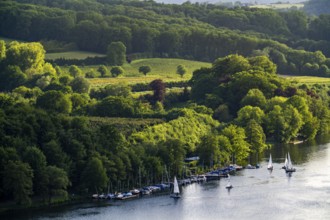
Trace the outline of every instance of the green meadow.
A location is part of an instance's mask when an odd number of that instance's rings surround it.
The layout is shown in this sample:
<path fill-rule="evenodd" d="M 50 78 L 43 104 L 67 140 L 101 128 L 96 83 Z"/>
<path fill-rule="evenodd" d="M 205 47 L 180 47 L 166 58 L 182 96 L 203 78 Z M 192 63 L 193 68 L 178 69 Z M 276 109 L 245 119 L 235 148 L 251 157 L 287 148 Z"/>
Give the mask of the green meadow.
<path fill-rule="evenodd" d="M 124 74 L 120 76 L 115 78 L 111 77 L 97 78 L 90 79 L 92 86 L 103 86 L 109 84 L 125 83 L 129 84 L 144 83 L 148 83 L 156 79 L 161 79 L 166 82 L 180 81 L 184 81 L 189 80 L 192 76 L 193 71 L 202 67 L 211 67 L 211 63 L 202 62 L 180 59 L 158 58 L 152 58 L 148 59 L 141 59 L 132 61 L 130 64 L 127 63 L 122 66 L 125 72 Z M 182 77 L 176 73 L 177 65 L 184 65 L 187 70 L 186 74 Z M 140 66 L 146 66 L 144 65 L 151 66 L 151 71 L 146 76 L 139 72 L 138 70 Z M 87 66 L 81 67 L 83 72 L 87 72 L 91 69 L 97 70 L 98 66 Z"/>
<path fill-rule="evenodd" d="M 309 76 L 285 76 L 285 78 L 291 81 L 295 82 L 299 84 L 317 84 L 330 85 L 330 78 Z"/>

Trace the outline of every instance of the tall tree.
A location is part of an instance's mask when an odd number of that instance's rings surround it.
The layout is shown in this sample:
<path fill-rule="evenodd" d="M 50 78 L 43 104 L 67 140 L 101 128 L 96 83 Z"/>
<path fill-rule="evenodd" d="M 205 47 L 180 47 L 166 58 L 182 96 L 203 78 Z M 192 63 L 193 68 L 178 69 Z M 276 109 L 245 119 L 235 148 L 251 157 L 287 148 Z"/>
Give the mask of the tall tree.
<path fill-rule="evenodd" d="M 109 64 L 109 65 L 116 66 L 121 66 L 125 63 L 126 57 L 126 47 L 123 43 L 119 41 L 120 42 L 113 42 L 108 46 L 107 51 L 107 60 Z"/>
<path fill-rule="evenodd" d="M 164 101 L 165 97 L 165 83 L 160 79 L 155 79 L 157 80 L 153 80 L 150 84 L 151 89 L 152 87 L 153 93 L 153 101 L 156 102 L 158 101 L 162 103 Z"/>
<path fill-rule="evenodd" d="M 101 77 L 105 77 L 108 72 L 108 70 L 106 66 L 104 65 L 100 65 L 102 66 L 99 66 L 97 70 L 101 75 Z"/>
<path fill-rule="evenodd" d="M 8 193 L 12 193 L 14 197 L 17 204 L 24 205 L 29 205 L 31 202 L 30 197 L 32 194 L 33 180 L 32 182 L 33 176 L 33 171 L 29 165 L 20 161 L 9 161 L 7 165 L 5 167 L 3 174 L 3 182 L 4 188 Z"/>
<path fill-rule="evenodd" d="M 70 182 L 67 174 L 64 170 L 59 168 L 55 166 L 47 166 L 45 173 L 46 178 L 44 183 L 47 190 L 48 200 L 48 204 L 51 204 L 53 196 L 58 195 L 65 197 L 67 197 L 67 188 L 70 184 Z"/>
<path fill-rule="evenodd" d="M 212 167 L 220 162 L 220 150 L 217 138 L 217 136 L 213 134 L 212 134 L 202 137 L 201 142 L 198 146 L 197 145 L 196 151 L 198 154 L 200 159 L 198 160 L 203 164 L 201 165 L 206 166 L 212 168 L 214 168 Z"/>
<path fill-rule="evenodd" d="M 228 127 L 224 128 L 221 132 L 221 134 L 227 137 L 230 141 L 232 147 L 231 149 L 231 153 L 233 161 L 233 162 L 238 163 L 243 163 L 244 160 L 249 154 L 250 149 L 249 148 L 250 144 L 245 140 L 246 138 L 245 130 L 241 127 L 239 127 L 235 125 L 229 125 Z"/>
<path fill-rule="evenodd" d="M 185 73 L 186 75 L 187 70 L 185 66 L 183 65 L 178 65 L 177 68 L 177 74 L 179 74 L 182 78 Z"/>
<path fill-rule="evenodd" d="M 96 193 L 105 188 L 108 182 L 108 178 L 106 173 L 106 169 L 105 169 L 101 160 L 95 157 L 94 157 L 89 160 L 89 161 L 82 175 L 82 180 L 86 186 L 89 190 L 89 192 L 93 192 L 95 190 Z"/>

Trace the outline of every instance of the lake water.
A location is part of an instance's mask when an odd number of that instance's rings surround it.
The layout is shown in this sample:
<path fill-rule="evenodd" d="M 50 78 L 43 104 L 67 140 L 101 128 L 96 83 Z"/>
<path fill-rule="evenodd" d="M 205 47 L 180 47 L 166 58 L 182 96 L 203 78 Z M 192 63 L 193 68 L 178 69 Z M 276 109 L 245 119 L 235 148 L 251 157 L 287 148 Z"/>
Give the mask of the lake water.
<path fill-rule="evenodd" d="M 234 187 L 229 192 L 225 187 L 227 183 L 226 178 L 219 181 L 212 181 L 201 184 L 192 184 L 182 188 L 182 199 L 175 200 L 167 195 L 150 196 L 128 201 L 114 201 L 96 202 L 59 208 L 49 211 L 26 213 L 23 217 L 11 219 L 23 219 L 56 220 L 60 219 L 87 220 L 113 219 L 124 220 L 147 220 L 151 219 L 160 220 L 192 220 L 205 219 L 209 220 L 222 219 L 251 219 L 255 220 L 264 219 L 270 220 L 303 219 L 319 220 L 330 219 L 330 143 L 305 143 L 297 145 L 275 145 L 271 151 L 275 168 L 271 174 L 266 168 L 269 155 L 269 151 L 265 153 L 260 169 L 248 170 L 241 170 L 231 177 L 231 182 Z M 282 168 L 285 155 L 289 150 L 291 158 L 297 171 L 289 177 Z"/>

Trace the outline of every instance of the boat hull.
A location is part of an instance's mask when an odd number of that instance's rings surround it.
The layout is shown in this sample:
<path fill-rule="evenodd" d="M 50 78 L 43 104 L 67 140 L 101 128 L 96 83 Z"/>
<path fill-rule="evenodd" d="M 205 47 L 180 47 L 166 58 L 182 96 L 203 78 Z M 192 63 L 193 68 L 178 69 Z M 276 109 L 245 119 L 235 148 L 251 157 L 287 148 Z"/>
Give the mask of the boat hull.
<path fill-rule="evenodd" d="M 170 195 L 171 198 L 175 198 L 176 199 L 181 198 L 181 195 L 173 194 Z"/>

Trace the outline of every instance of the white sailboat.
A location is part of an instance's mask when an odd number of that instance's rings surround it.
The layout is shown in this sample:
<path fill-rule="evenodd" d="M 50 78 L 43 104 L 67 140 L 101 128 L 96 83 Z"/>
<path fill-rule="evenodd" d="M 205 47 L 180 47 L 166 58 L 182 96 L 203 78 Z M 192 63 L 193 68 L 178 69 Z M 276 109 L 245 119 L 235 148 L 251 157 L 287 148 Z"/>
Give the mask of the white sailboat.
<path fill-rule="evenodd" d="M 282 168 L 282 169 L 286 169 L 286 168 L 288 164 L 287 155 L 286 153 L 284 165 Z"/>
<path fill-rule="evenodd" d="M 272 157 L 270 153 L 270 155 L 269 162 L 267 168 L 269 170 L 273 170 Z"/>
<path fill-rule="evenodd" d="M 170 196 L 173 198 L 179 198 L 181 197 L 178 183 L 176 177 L 174 177 L 174 188 L 173 192 Z"/>
<path fill-rule="evenodd" d="M 233 188 L 233 187 L 230 181 L 230 176 L 228 173 L 228 178 L 227 179 L 228 181 L 226 187 L 228 190 L 232 188 Z"/>
<path fill-rule="evenodd" d="M 285 164 L 285 171 L 288 172 L 295 172 L 296 171 L 295 167 L 294 169 L 291 161 L 290 155 L 288 152 L 287 159 L 287 164 Z"/>

